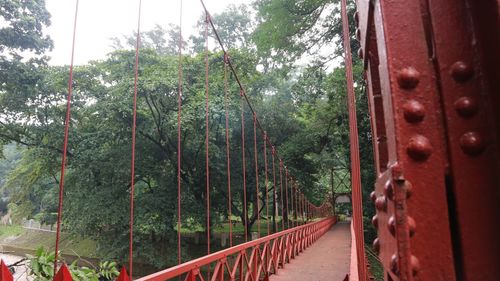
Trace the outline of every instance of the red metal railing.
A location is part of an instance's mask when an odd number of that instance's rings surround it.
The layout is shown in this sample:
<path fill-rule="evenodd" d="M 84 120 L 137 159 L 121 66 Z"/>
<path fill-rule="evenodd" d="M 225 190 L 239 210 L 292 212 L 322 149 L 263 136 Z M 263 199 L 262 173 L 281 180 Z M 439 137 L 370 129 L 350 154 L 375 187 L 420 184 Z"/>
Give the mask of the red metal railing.
<path fill-rule="evenodd" d="M 137 281 L 162 281 L 184 276 L 186 281 L 204 280 L 221 281 L 227 278 L 230 280 L 267 280 L 271 274 L 277 274 L 280 268 L 284 268 L 287 263 L 314 242 L 333 226 L 337 221 L 336 217 L 329 217 L 318 221 L 299 226 L 273 234 L 248 242 L 223 250 L 138 279 Z M 207 268 L 215 264 L 210 279 L 206 279 L 202 273 L 202 268 Z"/>
<path fill-rule="evenodd" d="M 320 220 L 295 227 L 226 249 L 141 278 L 136 281 L 162 281 L 184 276 L 186 281 L 204 280 L 223 281 L 226 277 L 232 280 L 255 280 L 268 280 L 270 275 L 275 274 L 300 253 L 312 244 L 334 225 L 337 221 L 336 217 L 332 216 Z M 71 275 L 66 266 L 62 265 L 54 279 L 56 281 L 72 281 Z M 0 281 L 13 280 L 11 272 L 1 260 L 0 267 Z M 116 281 L 126 281 L 130 280 L 124 268 Z M 202 274 L 203 269 L 214 266 L 209 278 L 205 279 Z"/>

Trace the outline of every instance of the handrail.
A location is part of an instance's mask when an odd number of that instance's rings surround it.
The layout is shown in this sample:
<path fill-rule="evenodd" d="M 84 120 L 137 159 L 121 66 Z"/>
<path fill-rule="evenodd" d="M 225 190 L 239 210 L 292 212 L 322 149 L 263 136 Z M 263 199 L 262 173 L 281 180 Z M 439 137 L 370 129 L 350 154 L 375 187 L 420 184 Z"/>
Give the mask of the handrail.
<path fill-rule="evenodd" d="M 230 280 L 254 280 L 254 281 L 266 279 L 272 274 L 276 274 L 280 268 L 284 268 L 286 263 L 288 263 L 318 239 L 334 225 L 337 221 L 337 217 L 332 216 L 325 218 L 266 236 L 258 239 L 237 245 L 220 251 L 158 272 L 138 279 L 135 281 L 162 281 L 182 276 L 186 274 L 185 280 L 189 281 L 202 280 L 223 281 L 225 276 L 230 276 Z M 67 266 L 63 264 L 54 279 L 56 281 L 69 281 L 73 280 L 68 270 Z M 0 280 L 13 280 L 12 275 L 4 262 L 0 258 Z M 212 263 L 216 263 L 210 279 L 204 279 L 200 270 L 202 267 L 211 265 Z M 131 280 L 123 268 L 117 281 Z M 234 263 L 231 265 L 227 258 L 234 255 Z M 249 255 L 248 250 L 251 250 Z"/>
<path fill-rule="evenodd" d="M 266 236 L 258 239 L 237 245 L 211 254 L 152 274 L 136 280 L 139 281 L 162 281 L 187 274 L 186 280 L 206 280 L 201 277 L 200 268 L 211 264 L 217 261 L 211 280 L 223 280 L 224 273 L 231 275 L 231 279 L 235 278 L 236 272 L 239 269 L 240 280 L 260 280 L 261 272 L 265 276 L 277 273 L 280 264 L 283 268 L 285 263 L 289 263 L 291 258 L 293 258 L 310 245 L 320 237 L 337 222 L 337 217 L 328 217 L 319 221 L 313 222 Z M 226 257 L 237 255 L 235 259 L 235 263 L 231 269 Z M 250 256 L 246 251 L 250 249 L 252 250 Z M 274 240 L 272 248 L 270 244 Z"/>

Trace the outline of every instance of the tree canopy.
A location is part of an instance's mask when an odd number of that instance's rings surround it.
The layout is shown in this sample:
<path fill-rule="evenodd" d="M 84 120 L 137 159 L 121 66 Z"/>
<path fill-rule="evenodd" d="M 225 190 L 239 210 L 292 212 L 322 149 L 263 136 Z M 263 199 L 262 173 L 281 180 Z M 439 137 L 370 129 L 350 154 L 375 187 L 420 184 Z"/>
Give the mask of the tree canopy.
<path fill-rule="evenodd" d="M 231 52 L 231 58 L 246 88 L 249 98 L 261 121 L 291 173 L 295 176 L 307 197 L 314 203 L 321 203 L 329 192 L 348 192 L 350 167 L 344 64 L 337 62 L 326 67 L 327 62 L 340 55 L 340 31 L 337 1 L 313 0 L 300 1 L 260 0 L 249 6 L 232 6 L 212 19 Z M 133 36 L 113 39 L 115 49 L 103 61 L 93 61 L 75 68 L 66 180 L 63 231 L 97 240 L 100 257 L 123 260 L 127 255 L 130 157 L 134 71 Z M 42 213 L 48 221 L 57 208 L 57 193 L 65 111 L 64 102 L 67 94 L 68 66 L 48 66 L 44 54 L 53 45 L 42 29 L 50 23 L 44 1 L 3 1 L 1 15 L 9 24 L 0 30 L 0 49 L 4 55 L 0 56 L 0 139 L 3 144 L 16 143 L 21 157 L 2 174 L 3 188 L 8 191 L 19 217 L 31 217 Z M 176 251 L 172 251 L 177 227 L 177 86 L 179 28 L 175 26 L 158 27 L 140 34 L 142 43 L 139 58 L 136 171 L 135 254 L 147 263 L 160 267 L 176 264 Z M 205 122 L 204 102 L 205 90 L 203 35 L 200 22 L 200 34 L 194 34 L 183 45 L 188 46 L 182 60 L 184 76 L 183 80 L 181 145 L 182 225 L 194 231 L 205 226 L 205 172 L 203 159 Z M 209 51 L 210 77 L 209 137 L 211 192 L 213 226 L 227 221 L 227 207 L 224 88 L 224 55 L 219 49 Z M 253 160 L 253 145 L 248 145 L 242 152 L 241 99 L 234 78 L 231 74 L 228 79 L 233 204 L 231 211 L 243 223 L 243 195 L 242 153 Z M 370 127 L 360 60 L 355 60 L 355 74 L 364 190 L 372 189 L 373 177 Z M 260 195 L 258 199 L 253 188 L 247 188 L 249 229 L 253 227 L 257 217 L 257 199 L 262 207 L 266 189 L 280 188 L 264 184 L 263 137 L 259 132 L 257 142 Z M 253 116 L 245 106 L 245 137 L 250 144 L 253 140 Z M 246 184 L 254 188 L 256 181 L 254 162 L 248 160 Z M 314 59 L 302 65 L 295 62 L 312 52 Z M 34 51 L 34 56 L 23 58 L 19 53 L 24 50 Z M 183 250 L 184 260 L 197 254 Z M 255 7 L 255 18 L 249 11 Z M 324 46 L 334 46 L 325 52 Z"/>

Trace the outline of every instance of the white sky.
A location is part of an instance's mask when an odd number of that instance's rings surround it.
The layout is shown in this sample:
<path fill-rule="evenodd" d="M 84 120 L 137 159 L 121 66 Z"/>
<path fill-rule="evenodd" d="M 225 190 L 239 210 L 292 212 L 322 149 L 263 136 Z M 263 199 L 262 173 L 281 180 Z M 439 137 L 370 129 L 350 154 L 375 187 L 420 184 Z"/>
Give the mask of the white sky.
<path fill-rule="evenodd" d="M 83 64 L 91 60 L 102 59 L 111 51 L 109 38 L 130 35 L 137 29 L 137 21 L 139 0 L 80 0 L 78 18 L 76 38 L 75 59 L 75 64 Z M 54 42 L 54 50 L 49 54 L 52 58 L 50 63 L 54 65 L 70 64 L 70 59 L 73 23 L 76 0 L 46 0 L 47 9 L 51 14 L 51 26 L 46 30 Z M 156 23 L 166 28 L 169 23 L 179 24 L 180 0 L 142 0 L 141 30 L 146 31 L 152 29 Z M 193 33 L 197 19 L 201 16 L 203 9 L 199 0 L 183 0 L 183 37 L 186 38 Z M 250 0 L 204 0 L 208 10 L 211 14 L 220 13 L 230 4 L 250 3 Z"/>

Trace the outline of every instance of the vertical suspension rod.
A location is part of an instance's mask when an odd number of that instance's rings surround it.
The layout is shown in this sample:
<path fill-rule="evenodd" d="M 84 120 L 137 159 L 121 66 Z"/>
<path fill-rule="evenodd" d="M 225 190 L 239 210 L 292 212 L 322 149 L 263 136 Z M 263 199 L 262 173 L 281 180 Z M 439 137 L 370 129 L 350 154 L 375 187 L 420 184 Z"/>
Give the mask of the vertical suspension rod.
<path fill-rule="evenodd" d="M 257 228 L 257 233 L 258 233 L 257 237 L 260 237 L 260 216 L 259 195 L 259 179 L 258 164 L 258 160 L 257 139 L 257 129 L 256 120 L 257 118 L 255 113 L 253 113 L 253 123 L 254 143 L 254 152 L 255 170 L 256 190 L 256 212 L 257 218 L 256 216 Z"/>
<path fill-rule="evenodd" d="M 208 46 L 209 42 L 208 31 L 209 15 L 210 14 L 206 13 L 205 32 L 205 94 L 205 162 L 206 184 L 206 218 L 207 254 L 210 254 L 211 250 L 210 248 L 211 244 L 210 237 L 210 186 L 209 163 L 209 50 Z M 209 280 L 210 278 L 210 264 L 207 273 Z"/>
<path fill-rule="evenodd" d="M 270 230 L 269 211 L 269 200 L 268 181 L 268 171 L 267 152 L 267 133 L 268 132 L 264 131 L 264 140 L 263 144 L 264 148 L 264 153 L 265 173 L 265 178 L 266 198 L 266 211 L 267 231 L 267 235 L 270 235 Z"/>
<path fill-rule="evenodd" d="M 179 51 L 178 74 L 178 105 L 177 128 L 177 231 L 178 263 L 180 265 L 182 261 L 181 254 L 181 122 L 182 100 L 182 89 L 183 91 L 182 82 L 183 78 L 182 61 L 182 22 L 183 4 L 183 0 L 180 0 L 180 8 L 179 31 Z"/>
<path fill-rule="evenodd" d="M 247 95 L 244 87 L 236 71 L 235 67 L 229 58 L 228 63 L 227 63 L 240 89 L 240 93 L 243 97 L 246 102 L 248 107 L 252 114 L 256 114 L 256 112 L 251 104 Z M 212 30 L 220 46 L 223 53 L 229 57 L 229 55 L 215 26 L 203 0 L 200 0 L 204 10 L 207 15 L 208 21 L 212 28 Z M 258 118 L 256 118 L 256 123 L 258 127 L 262 134 L 265 132 L 263 126 Z M 264 139 L 271 147 L 275 145 L 271 143 L 269 138 Z M 275 151 L 275 156 L 280 158 L 276 149 Z"/>
<path fill-rule="evenodd" d="M 133 275 L 133 240 L 134 218 L 134 207 L 135 185 L 135 158 L 136 136 L 137 103 L 138 83 L 139 54 L 140 42 L 140 30 L 141 14 L 142 0 L 139 0 L 138 18 L 137 29 L 137 33 L 135 55 L 134 85 L 133 102 L 133 114 L 132 137 L 132 148 L 131 171 L 131 178 L 130 201 L 130 221 L 129 244 L 129 270 L 131 279 Z"/>
<path fill-rule="evenodd" d="M 272 147 L 272 158 L 273 178 L 273 232 L 277 232 L 278 228 L 277 227 L 276 217 L 277 213 L 276 191 L 276 182 L 275 163 L 275 149 L 273 145 Z"/>
<path fill-rule="evenodd" d="M 281 214 L 281 220 L 282 230 L 284 230 L 285 229 L 284 224 L 284 209 L 283 190 L 283 179 L 282 174 L 283 166 L 283 162 L 280 158 L 279 161 L 279 167 L 280 185 L 280 196 Z"/>
<path fill-rule="evenodd" d="M 64 187 L 65 171 L 67 156 L 68 139 L 69 135 L 69 130 L 71 111 L 71 101 L 73 89 L 73 77 L 74 55 L 76 36 L 77 18 L 78 14 L 79 0 L 76 0 L 74 17 L 72 41 L 71 58 L 69 72 L 68 87 L 68 91 L 66 107 L 66 112 L 64 128 L 64 136 L 60 175 L 58 201 L 57 223 L 56 232 L 55 250 L 54 267 L 54 275 L 57 271 L 58 255 L 59 248 L 61 228 L 62 214 L 64 194 Z"/>
<path fill-rule="evenodd" d="M 349 119 L 350 141 L 351 175 L 352 193 L 353 217 L 356 236 L 358 268 L 359 280 L 367 280 L 365 260 L 363 230 L 362 207 L 362 198 L 360 170 L 359 147 L 355 96 L 353 82 L 352 61 L 350 43 L 350 38 L 347 11 L 346 0 L 341 0 L 341 12 L 343 32 L 344 53 L 346 73 Z"/>
<path fill-rule="evenodd" d="M 227 64 L 228 58 L 226 53 L 224 56 L 224 93 L 225 115 L 225 119 L 226 126 L 225 130 L 226 136 L 226 150 L 227 170 L 227 174 L 228 196 L 228 206 L 229 228 L 229 244 L 232 248 L 232 206 L 231 183 L 231 176 L 230 153 L 229 130 L 229 120 L 228 97 L 228 91 L 227 68 Z"/>
<path fill-rule="evenodd" d="M 249 241 L 248 240 L 248 230 L 247 207 L 247 203 L 246 180 L 246 173 L 245 140 L 245 125 L 244 106 L 243 93 L 242 91 L 240 92 L 241 96 L 241 127 L 242 149 L 242 161 L 243 183 L 243 192 L 244 204 L 243 208 L 244 222 L 244 228 L 245 228 L 244 232 L 245 242 Z"/>
<path fill-rule="evenodd" d="M 286 166 L 285 169 L 285 182 L 286 204 L 286 209 L 287 225 L 287 229 L 291 228 L 290 227 L 290 221 L 289 208 L 288 191 L 288 170 Z"/>

